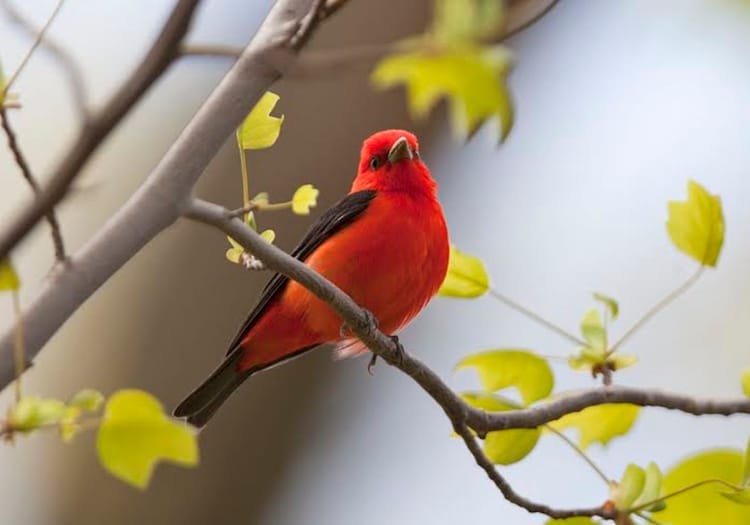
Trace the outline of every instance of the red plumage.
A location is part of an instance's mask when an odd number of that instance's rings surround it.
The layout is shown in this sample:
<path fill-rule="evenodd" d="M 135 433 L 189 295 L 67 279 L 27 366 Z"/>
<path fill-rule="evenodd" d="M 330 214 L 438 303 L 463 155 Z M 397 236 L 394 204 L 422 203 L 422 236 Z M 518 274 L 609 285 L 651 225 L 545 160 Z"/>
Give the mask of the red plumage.
<path fill-rule="evenodd" d="M 447 272 L 449 248 L 446 224 L 436 193 L 436 184 L 420 157 L 416 136 L 406 131 L 388 130 L 371 135 L 363 144 L 358 172 L 348 196 L 323 215 L 311 229 L 293 254 L 347 293 L 359 304 L 375 316 L 382 331 L 390 335 L 402 328 L 419 313 L 437 291 Z M 202 426 L 230 393 L 250 374 L 324 343 L 338 343 L 337 352 L 339 358 L 357 354 L 366 349 L 357 340 L 345 340 L 341 334 L 342 321 L 330 307 L 298 284 L 277 276 L 269 283 L 261 300 L 235 339 L 225 363 L 174 412 L 179 416 L 189 416 L 189 421 Z"/>

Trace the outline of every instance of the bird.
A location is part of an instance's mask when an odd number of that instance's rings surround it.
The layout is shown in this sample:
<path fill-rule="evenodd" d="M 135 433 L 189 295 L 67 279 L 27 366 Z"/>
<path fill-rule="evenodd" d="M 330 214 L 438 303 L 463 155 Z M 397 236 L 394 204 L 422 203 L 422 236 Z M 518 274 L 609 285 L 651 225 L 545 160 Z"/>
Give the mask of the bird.
<path fill-rule="evenodd" d="M 340 288 L 373 317 L 382 332 L 391 336 L 407 325 L 426 305 L 438 291 L 447 273 L 450 249 L 447 225 L 437 194 L 437 184 L 420 156 L 418 140 L 414 134 L 404 130 L 390 129 L 374 133 L 363 142 L 356 176 L 348 194 L 320 216 L 307 232 L 291 254 Z M 298 283 L 276 273 L 267 283 L 254 307 L 230 344 L 224 360 L 206 380 L 177 406 L 173 415 L 199 428 L 204 427 L 219 408 L 240 385 L 253 374 L 288 361 L 326 343 L 334 343 L 334 359 L 358 356 L 368 351 L 366 346 L 344 329 L 342 321 L 332 308 Z"/>

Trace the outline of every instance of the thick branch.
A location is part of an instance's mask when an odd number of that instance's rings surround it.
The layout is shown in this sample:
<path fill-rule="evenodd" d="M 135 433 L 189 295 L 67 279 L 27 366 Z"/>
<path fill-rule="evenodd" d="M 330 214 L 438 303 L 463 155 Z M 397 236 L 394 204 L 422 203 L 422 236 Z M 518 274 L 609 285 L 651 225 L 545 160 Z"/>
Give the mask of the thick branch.
<path fill-rule="evenodd" d="M 6 258 L 10 252 L 28 233 L 46 213 L 62 200 L 74 179 L 79 175 L 92 154 L 147 90 L 164 72 L 178 54 L 179 46 L 188 29 L 199 0 L 179 0 L 169 17 L 155 43 L 134 73 L 114 96 L 104 109 L 87 120 L 76 142 L 53 175 L 49 178 L 50 182 L 38 195 L 31 205 L 25 208 L 0 237 L 0 260 Z"/>
<path fill-rule="evenodd" d="M 242 55 L 207 100 L 141 187 L 111 219 L 72 257 L 68 265 L 46 282 L 41 292 L 24 314 L 27 356 L 31 359 L 77 308 L 148 242 L 178 218 L 180 205 L 190 194 L 194 185 L 211 159 L 268 87 L 282 75 L 282 69 L 294 60 L 296 54 L 289 46 L 289 39 L 301 28 L 301 22 L 314 5 L 312 0 L 278 0 Z M 9 357 L 13 339 L 13 332 L 9 329 L 0 339 L 0 385 L 5 386 L 13 380 L 13 363 Z M 19 231 L 16 223 L 13 234 L 3 237 L 7 246 L 14 245 Z M 61 168 L 60 172 L 68 173 L 68 168 Z M 315 23 L 307 28 L 314 30 Z"/>

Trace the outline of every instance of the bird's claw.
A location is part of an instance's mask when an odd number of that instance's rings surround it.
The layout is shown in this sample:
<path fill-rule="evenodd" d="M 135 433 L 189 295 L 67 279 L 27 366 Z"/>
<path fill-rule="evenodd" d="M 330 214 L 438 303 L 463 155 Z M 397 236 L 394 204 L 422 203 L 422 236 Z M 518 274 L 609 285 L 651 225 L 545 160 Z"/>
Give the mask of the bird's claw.
<path fill-rule="evenodd" d="M 395 359 L 398 366 L 402 365 L 404 361 L 405 357 L 405 350 L 399 339 L 398 335 L 392 335 L 388 337 L 395 343 L 396 349 Z"/>
<path fill-rule="evenodd" d="M 378 355 L 374 353 L 373 352 L 368 363 L 367 367 L 367 371 L 370 376 L 374 376 L 374 369 L 376 365 L 377 361 Z"/>

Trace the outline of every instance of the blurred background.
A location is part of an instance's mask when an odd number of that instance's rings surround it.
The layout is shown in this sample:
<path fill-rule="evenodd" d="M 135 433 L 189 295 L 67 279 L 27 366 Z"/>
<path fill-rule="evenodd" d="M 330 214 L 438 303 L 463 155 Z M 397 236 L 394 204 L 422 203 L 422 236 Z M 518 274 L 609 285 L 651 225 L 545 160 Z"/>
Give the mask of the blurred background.
<path fill-rule="evenodd" d="M 248 155 L 252 191 L 265 190 L 280 201 L 305 182 L 322 189 L 315 215 L 342 196 L 353 178 L 361 140 L 378 129 L 403 126 L 420 134 L 424 158 L 439 181 L 453 243 L 485 260 L 497 289 L 574 332 L 594 290 L 619 298 L 622 314 L 612 331 L 620 335 L 642 312 L 695 271 L 692 261 L 672 248 L 664 228 L 667 200 L 684 198 L 687 178 L 694 178 L 722 197 L 728 230 L 720 262 L 687 295 L 647 325 L 627 346 L 641 363 L 616 375 L 617 382 L 715 396 L 740 395 L 739 371 L 750 364 L 747 318 L 750 313 L 750 222 L 747 132 L 750 121 L 750 10 L 744 2 L 726 0 L 583 0 L 561 3 L 537 23 L 508 42 L 518 60 L 510 82 L 518 117 L 507 143 L 496 147 L 496 129 L 487 125 L 465 146 L 453 139 L 442 107 L 420 125 L 408 119 L 402 90 L 375 92 L 369 85 L 370 61 L 330 70 L 299 72 L 274 85 L 286 121 L 276 147 Z M 230 400 L 201 437 L 201 466 L 193 471 L 160 465 L 148 490 L 142 493 L 107 475 L 97 463 L 90 433 L 65 446 L 51 432 L 0 447 L 0 489 L 4 524 L 236 523 L 271 524 L 487 523 L 539 524 L 545 521 L 505 502 L 451 432 L 444 414 L 410 379 L 382 364 L 368 377 L 364 358 L 334 364 L 323 349 L 253 379 Z M 269 276 L 245 272 L 225 261 L 226 238 L 199 225 L 180 222 L 153 241 L 78 311 L 48 345 L 24 379 L 27 393 L 65 398 L 86 385 L 108 393 L 124 386 L 152 391 L 170 409 L 214 367 Z M 121 205 L 146 176 L 230 65 L 224 58 L 185 58 L 175 64 L 93 158 L 75 194 L 58 210 L 70 251 L 79 246 Z M 499 347 L 524 347 L 551 356 L 565 356 L 573 350 L 567 342 L 486 297 L 476 301 L 437 299 L 405 333 L 402 342 L 457 389 L 478 386 L 472 372 L 452 373 L 453 364 L 470 352 Z M 67 48 L 83 68 L 94 107 L 104 103 L 142 56 L 173 4 L 164 0 L 68 1 L 48 34 Z M 654 409 L 644 412 L 631 435 L 590 451 L 611 477 L 618 478 L 627 463 L 656 460 L 663 469 L 700 447 L 745 447 L 747 420 L 691 417 Z M 11 117 L 36 174 L 49 173 L 74 136 L 76 118 L 66 80 L 54 59 L 40 49 L 15 86 L 24 106 Z M 561 506 L 595 505 L 607 496 L 601 481 L 563 444 L 547 435 L 525 462 L 502 470 L 520 493 Z M 309 48 L 318 50 L 394 40 L 421 31 L 429 21 L 430 1 L 354 0 L 317 33 Z M 204 0 L 188 40 L 193 43 L 243 44 L 252 35 L 273 1 Z M 202 178 L 197 193 L 232 208 L 241 204 L 238 155 L 231 139 Z M 44 225 L 14 253 L 28 302 L 47 274 L 53 255 Z M 7 221 L 30 196 L 6 148 L 0 148 L 0 222 Z M 13 71 L 30 44 L 28 36 L 0 13 L 0 58 L 6 72 Z M 280 213 L 261 215 L 260 226 L 276 228 L 279 246 L 290 249 L 313 218 Z M 558 390 L 594 385 L 590 378 L 554 361 Z M 16 5 L 40 26 L 54 7 L 53 0 L 27 0 Z M 10 325 L 9 299 L 0 301 L 0 325 Z M 3 407 L 12 400 L 8 389 L 0 397 Z"/>

